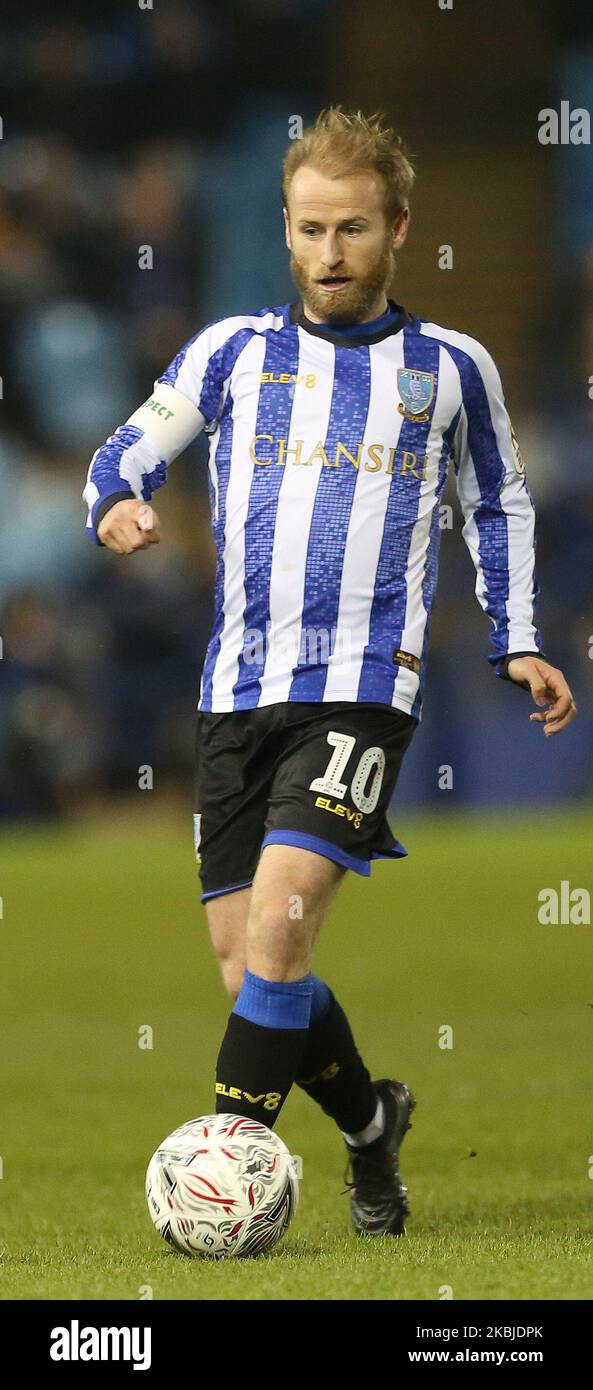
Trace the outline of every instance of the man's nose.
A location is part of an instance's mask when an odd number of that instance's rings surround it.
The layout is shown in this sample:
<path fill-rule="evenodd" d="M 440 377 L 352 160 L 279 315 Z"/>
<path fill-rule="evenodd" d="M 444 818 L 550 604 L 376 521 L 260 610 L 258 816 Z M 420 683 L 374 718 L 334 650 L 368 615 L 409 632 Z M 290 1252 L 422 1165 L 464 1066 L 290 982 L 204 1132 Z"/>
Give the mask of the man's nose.
<path fill-rule="evenodd" d="M 333 235 L 328 235 L 324 242 L 322 254 L 322 262 L 330 269 L 334 269 L 342 261 L 342 251 L 337 238 Z"/>

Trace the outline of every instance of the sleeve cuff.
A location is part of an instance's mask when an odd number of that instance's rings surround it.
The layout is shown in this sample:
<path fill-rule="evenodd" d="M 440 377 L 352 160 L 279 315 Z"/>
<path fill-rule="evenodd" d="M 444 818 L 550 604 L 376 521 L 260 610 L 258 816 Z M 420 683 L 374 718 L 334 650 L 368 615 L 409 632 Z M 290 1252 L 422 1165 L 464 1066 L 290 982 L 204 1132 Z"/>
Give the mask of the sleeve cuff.
<path fill-rule="evenodd" d="M 103 518 L 110 509 L 118 502 L 124 500 L 133 500 L 135 496 L 131 488 L 130 489 L 117 491 L 100 498 L 95 504 L 91 516 L 93 532 L 97 545 L 104 546 L 98 537 L 98 528 Z"/>
<path fill-rule="evenodd" d="M 521 684 L 512 680 L 508 673 L 508 667 L 510 662 L 514 659 L 524 656 L 533 656 L 545 661 L 549 660 L 543 651 L 538 651 L 530 650 L 510 653 L 503 658 L 496 669 L 496 674 L 501 678 L 510 681 L 514 684 Z"/>

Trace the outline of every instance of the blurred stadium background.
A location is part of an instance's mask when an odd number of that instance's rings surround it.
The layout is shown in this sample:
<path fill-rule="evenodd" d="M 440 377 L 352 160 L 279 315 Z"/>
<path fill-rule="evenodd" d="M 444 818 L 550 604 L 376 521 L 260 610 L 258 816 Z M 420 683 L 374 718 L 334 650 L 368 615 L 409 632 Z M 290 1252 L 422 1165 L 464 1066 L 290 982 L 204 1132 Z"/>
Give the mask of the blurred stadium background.
<path fill-rule="evenodd" d="M 562 100 L 593 110 L 593 24 L 583 9 L 527 0 L 522 4 L 457 3 L 449 13 L 431 3 L 341 0 L 168 0 L 146 10 L 102 0 L 101 6 L 58 1 L 49 7 L 5 5 L 0 23 L 3 136 L 0 146 L 0 631 L 4 644 L 0 670 L 0 816 L 13 823 L 65 817 L 136 796 L 139 764 L 155 768 L 155 798 L 188 804 L 197 682 L 210 625 L 213 548 L 210 540 L 203 439 L 172 466 L 168 487 L 156 499 L 167 537 L 159 548 L 124 562 L 93 545 L 85 533 L 81 491 L 91 454 L 151 391 L 152 383 L 184 341 L 211 318 L 293 299 L 280 218 L 279 165 L 293 113 L 309 119 L 328 101 L 385 109 L 404 136 L 417 168 L 411 236 L 400 257 L 393 295 L 420 315 L 469 332 L 484 341 L 497 361 L 538 509 L 539 620 L 548 657 L 567 672 L 581 715 L 566 735 L 546 743 L 529 721 L 526 695 L 495 679 L 487 662 L 489 624 L 475 601 L 473 567 L 460 535 L 461 517 L 453 487 L 454 529 L 444 532 L 423 729 L 408 756 L 397 792 L 401 807 L 575 803 L 589 794 L 593 769 L 593 722 L 589 699 L 593 649 L 593 417 L 593 153 L 590 145 L 542 146 L 537 139 L 537 112 Z M 436 770 L 443 762 L 454 766 L 454 789 L 440 792 Z M 454 269 L 438 269 L 438 247 L 453 247 Z M 153 247 L 154 269 L 138 269 L 139 246 Z"/>

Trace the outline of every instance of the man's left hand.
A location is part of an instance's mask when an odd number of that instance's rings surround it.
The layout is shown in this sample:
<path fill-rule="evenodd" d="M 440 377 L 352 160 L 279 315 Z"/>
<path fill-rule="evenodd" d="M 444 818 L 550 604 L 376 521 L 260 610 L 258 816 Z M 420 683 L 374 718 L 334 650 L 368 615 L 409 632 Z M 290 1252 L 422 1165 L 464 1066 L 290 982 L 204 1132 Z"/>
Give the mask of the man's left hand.
<path fill-rule="evenodd" d="M 576 714 L 577 708 L 568 684 L 562 672 L 536 656 L 516 657 L 508 665 L 507 674 L 515 682 L 530 690 L 535 703 L 540 706 L 548 706 L 545 711 L 530 714 L 530 720 L 544 723 L 544 734 L 548 736 L 558 733 L 569 724 Z"/>

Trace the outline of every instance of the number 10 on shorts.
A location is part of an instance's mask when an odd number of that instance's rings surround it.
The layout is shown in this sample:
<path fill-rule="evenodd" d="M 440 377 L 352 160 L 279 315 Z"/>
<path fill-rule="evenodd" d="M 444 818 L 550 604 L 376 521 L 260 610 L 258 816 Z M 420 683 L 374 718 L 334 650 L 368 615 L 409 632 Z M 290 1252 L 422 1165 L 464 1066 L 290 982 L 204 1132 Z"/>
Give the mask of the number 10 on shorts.
<path fill-rule="evenodd" d="M 368 814 L 374 810 L 379 799 L 385 768 L 385 752 L 380 746 L 371 746 L 362 753 L 351 782 L 350 792 L 353 803 L 362 812 Z M 314 778 L 309 789 L 323 794 L 330 795 L 342 800 L 348 790 L 348 783 L 341 780 L 356 743 L 355 737 L 332 730 L 327 733 L 327 741 L 334 749 L 323 776 Z M 374 773 L 370 787 L 365 794 L 365 789 L 374 768 Z"/>

